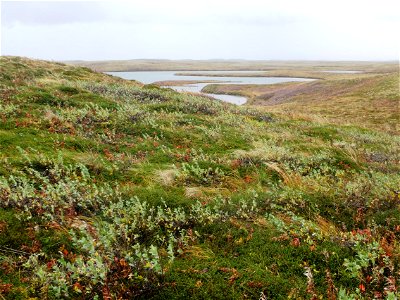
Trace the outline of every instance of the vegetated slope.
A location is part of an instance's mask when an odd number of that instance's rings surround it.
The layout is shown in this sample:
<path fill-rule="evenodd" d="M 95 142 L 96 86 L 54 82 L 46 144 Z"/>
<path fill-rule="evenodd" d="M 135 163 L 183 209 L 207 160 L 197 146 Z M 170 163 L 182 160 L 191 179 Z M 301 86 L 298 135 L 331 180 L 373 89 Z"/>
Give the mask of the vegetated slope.
<path fill-rule="evenodd" d="M 395 298 L 400 281 L 399 266 L 400 212 L 399 137 L 354 126 L 341 126 L 280 117 L 244 107 L 239 107 L 197 96 L 130 82 L 78 68 L 14 57 L 2 57 L 0 61 L 1 75 L 0 134 L 0 294 L 6 299 L 25 299 L 31 297 L 58 299 L 123 299 L 142 298 L 162 299 L 329 298 Z"/>
<path fill-rule="evenodd" d="M 341 75 L 329 79 L 303 83 L 293 83 L 269 85 L 208 85 L 202 90 L 205 92 L 235 94 L 250 97 L 250 103 L 254 105 L 265 105 L 269 111 L 285 113 L 292 112 L 318 116 L 327 118 L 330 123 L 355 124 L 369 128 L 375 128 L 394 133 L 398 130 L 397 126 L 400 119 L 400 111 L 399 74 L 398 72 L 385 74 L 370 74 L 366 76 L 362 74 Z"/>

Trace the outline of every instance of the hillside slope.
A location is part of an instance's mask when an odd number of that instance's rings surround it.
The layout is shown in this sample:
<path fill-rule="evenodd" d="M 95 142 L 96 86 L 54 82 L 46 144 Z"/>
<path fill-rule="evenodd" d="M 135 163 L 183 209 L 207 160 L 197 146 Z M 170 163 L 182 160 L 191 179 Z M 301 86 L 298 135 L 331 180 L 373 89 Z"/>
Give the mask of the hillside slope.
<path fill-rule="evenodd" d="M 207 92 L 247 96 L 251 105 L 264 106 L 267 111 L 282 113 L 294 112 L 300 114 L 317 116 L 327 119 L 329 123 L 352 124 L 394 133 L 399 132 L 397 127 L 400 119 L 400 105 L 399 76 L 398 72 L 383 74 L 347 74 L 305 83 L 290 83 L 270 85 L 208 85 L 202 91 Z"/>
<path fill-rule="evenodd" d="M 400 283 L 400 174 L 400 140 L 398 136 L 359 127 L 321 123 L 269 114 L 259 110 L 236 106 L 197 96 L 123 80 L 81 68 L 15 57 L 0 57 L 0 295 L 7 299 L 41 298 L 46 299 L 287 299 L 329 299 L 394 298 Z"/>

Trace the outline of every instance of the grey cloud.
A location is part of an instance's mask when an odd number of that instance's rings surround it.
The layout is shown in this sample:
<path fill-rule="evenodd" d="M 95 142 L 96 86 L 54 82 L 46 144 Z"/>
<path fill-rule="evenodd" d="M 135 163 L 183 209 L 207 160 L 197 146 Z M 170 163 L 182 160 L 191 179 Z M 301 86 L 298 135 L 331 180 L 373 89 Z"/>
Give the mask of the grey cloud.
<path fill-rule="evenodd" d="M 258 11 L 255 6 L 252 9 L 244 11 L 236 10 L 206 10 L 202 9 L 194 10 L 188 7 L 182 7 L 178 10 L 172 10 L 167 13 L 165 7 L 151 6 L 135 6 L 133 2 L 127 4 L 120 2 L 95 1 L 2 1 L 2 26 L 11 26 L 17 23 L 29 25 L 55 25 L 77 23 L 106 22 L 111 23 L 142 24 L 149 24 L 153 23 L 164 24 L 176 24 L 178 20 L 180 26 L 191 25 L 201 25 L 205 21 L 217 24 L 232 24 L 250 26 L 269 26 L 290 24 L 298 21 L 303 18 L 290 14 L 277 13 L 273 11 L 269 11 L 262 8 Z"/>
<path fill-rule="evenodd" d="M 73 59 L 126 59 L 142 57 L 153 58 L 195 58 L 202 59 L 218 57 L 231 57 L 253 59 L 391 59 L 398 56 L 398 44 L 395 38 L 399 22 L 396 16 L 395 4 L 390 4 L 388 0 L 380 0 L 384 3 L 359 6 L 356 1 L 340 0 L 322 2 L 317 0 L 305 0 L 300 2 L 296 0 L 250 0 L 234 2 L 227 0 L 205 0 L 183 4 L 183 0 L 148 0 L 144 1 L 81 1 L 68 2 L 42 1 L 19 2 L 2 1 L 1 51 L 3 55 L 17 55 L 64 60 Z"/>
<path fill-rule="evenodd" d="M 87 1 L 68 1 L 63 2 L 37 1 L 34 2 L 30 1 L 1 1 L 1 8 L 2 26 L 11 26 L 17 23 L 20 23 L 30 25 L 47 25 L 66 24 L 84 22 L 86 23 L 100 21 L 104 19 L 107 14 L 99 2 Z"/>

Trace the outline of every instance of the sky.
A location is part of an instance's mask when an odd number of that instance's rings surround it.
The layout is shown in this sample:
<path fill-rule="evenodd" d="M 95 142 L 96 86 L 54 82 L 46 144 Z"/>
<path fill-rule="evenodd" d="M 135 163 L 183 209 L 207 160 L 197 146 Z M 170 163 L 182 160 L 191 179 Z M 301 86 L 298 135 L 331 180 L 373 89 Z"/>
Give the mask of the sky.
<path fill-rule="evenodd" d="M 238 59 L 261 60 L 399 60 L 400 1 L 396 0 L 336 0 L 332 1 L 312 0 L 223 0 L 204 0 L 200 1 L 178 0 L 114 1 L 1 1 L 1 55 L 13 55 L 52 60 L 115 60 L 148 58 L 149 59 Z"/>

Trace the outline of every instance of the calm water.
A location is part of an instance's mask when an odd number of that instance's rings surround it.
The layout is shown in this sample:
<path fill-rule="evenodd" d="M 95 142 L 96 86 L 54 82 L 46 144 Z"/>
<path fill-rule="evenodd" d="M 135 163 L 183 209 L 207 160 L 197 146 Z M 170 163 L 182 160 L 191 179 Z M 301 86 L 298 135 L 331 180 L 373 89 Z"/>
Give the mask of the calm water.
<path fill-rule="evenodd" d="M 229 83 L 236 84 L 271 84 L 295 81 L 311 81 L 315 79 L 282 77 L 241 77 L 239 74 L 256 72 L 260 73 L 262 71 L 204 71 L 204 73 L 225 73 L 234 74 L 238 73 L 238 77 L 206 76 L 202 76 L 198 75 L 194 76 L 186 75 L 176 75 L 177 71 L 137 71 L 133 72 L 107 72 L 108 74 L 131 80 L 136 80 L 146 84 L 148 84 L 160 81 L 207 81 L 207 83 L 196 83 L 179 86 L 169 86 L 169 87 L 181 92 L 192 92 L 201 93 L 201 89 L 214 81 L 221 81 L 215 84 Z M 246 97 L 228 95 L 206 94 L 220 100 L 240 105 L 246 103 Z M 187 73 L 194 74 L 194 71 L 189 71 L 185 72 L 179 71 L 180 74 Z"/>
<path fill-rule="evenodd" d="M 246 97 L 231 95 L 218 94 L 200 93 L 202 94 L 210 96 L 216 99 L 231 103 L 238 105 L 242 105 L 246 103 L 247 99 Z M 202 88 L 211 83 L 196 83 L 194 84 L 189 84 L 181 86 L 168 86 L 168 87 L 180 92 L 190 92 L 199 93 L 202 89 Z"/>

